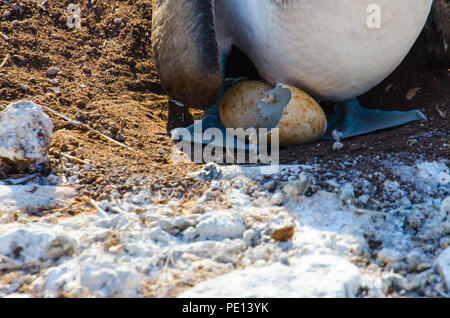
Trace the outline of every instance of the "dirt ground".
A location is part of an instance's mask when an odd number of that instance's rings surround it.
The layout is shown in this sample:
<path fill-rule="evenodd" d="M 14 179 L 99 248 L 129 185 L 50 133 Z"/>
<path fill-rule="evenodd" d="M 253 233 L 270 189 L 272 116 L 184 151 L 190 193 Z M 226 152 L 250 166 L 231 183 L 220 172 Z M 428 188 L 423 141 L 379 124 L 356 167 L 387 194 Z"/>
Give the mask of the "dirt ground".
<path fill-rule="evenodd" d="M 97 169 L 81 179 L 80 191 L 88 191 L 95 199 L 108 192 L 109 184 L 119 184 L 128 177 L 136 174 L 148 177 L 154 183 L 173 188 L 180 185 L 189 189 L 187 197 L 197 195 L 203 186 L 185 173 L 198 169 L 197 165 L 190 163 L 175 163 L 171 161 L 172 142 L 168 133 L 173 127 L 190 125 L 193 118 L 201 119 L 202 111 L 191 110 L 191 115 L 168 106 L 168 100 L 159 83 L 152 58 L 151 45 L 151 1 L 135 0 L 122 1 L 104 0 L 82 1 L 81 8 L 81 28 L 69 29 L 66 24 L 67 20 L 66 9 L 73 0 L 47 1 L 45 6 L 38 6 L 32 1 L 4 1 L 0 2 L 0 62 L 7 61 L 0 69 L 0 111 L 13 100 L 28 99 L 85 124 L 96 130 L 123 142 L 134 150 L 126 149 L 108 141 L 85 129 L 75 126 L 49 112 L 55 126 L 50 154 L 52 167 L 61 172 L 61 152 L 93 164 Z M 403 110 L 421 109 L 429 120 L 352 139 L 346 142 L 343 150 L 336 152 L 332 151 L 333 142 L 322 142 L 281 150 L 281 163 L 304 162 L 314 159 L 329 162 L 349 160 L 362 156 L 371 157 L 399 154 L 407 160 L 423 157 L 430 159 L 450 159 L 449 131 L 450 93 L 450 69 L 429 69 L 409 57 L 393 75 L 361 98 L 362 105 L 375 108 Z M 413 88 L 421 88 L 411 101 L 406 99 L 407 93 Z M 48 76 L 47 72 L 52 66 L 61 69 L 57 76 Z"/>

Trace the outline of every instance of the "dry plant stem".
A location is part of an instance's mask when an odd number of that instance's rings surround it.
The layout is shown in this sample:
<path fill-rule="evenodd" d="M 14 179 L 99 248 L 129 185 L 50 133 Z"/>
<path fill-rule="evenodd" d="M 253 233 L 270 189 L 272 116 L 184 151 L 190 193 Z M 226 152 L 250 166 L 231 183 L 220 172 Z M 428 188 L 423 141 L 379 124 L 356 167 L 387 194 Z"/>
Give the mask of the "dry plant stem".
<path fill-rule="evenodd" d="M 0 36 L 4 39 L 2 40 L 9 41 L 9 37 L 3 33 L 1 32 L 0 31 Z"/>
<path fill-rule="evenodd" d="M 81 163 L 81 164 L 90 165 L 90 163 L 86 161 L 80 159 L 72 156 L 71 155 L 60 152 L 59 154 L 64 157 L 71 160 Z"/>
<path fill-rule="evenodd" d="M 354 207 L 353 209 L 355 213 L 360 214 L 364 214 L 376 216 L 387 217 L 387 215 L 386 213 L 370 210 L 358 208 Z"/>
<path fill-rule="evenodd" d="M 108 216 L 108 215 L 103 209 L 99 207 L 93 199 L 92 199 L 88 202 L 90 202 L 91 206 L 97 210 L 100 215 L 106 217 L 104 216 Z"/>
<path fill-rule="evenodd" d="M 10 56 L 9 52 L 5 57 L 0 65 L 0 69 L 1 68 L 6 65 L 7 62 Z"/>
<path fill-rule="evenodd" d="M 46 106 L 42 106 L 42 107 L 50 112 L 55 115 L 71 123 L 72 125 L 82 127 L 88 129 L 88 130 L 93 132 L 106 139 L 109 141 L 114 143 L 129 150 L 134 151 L 134 149 L 109 137 L 93 129 L 85 124 L 82 123 L 78 121 L 74 120 L 71 119 L 66 116 L 59 113 Z"/>

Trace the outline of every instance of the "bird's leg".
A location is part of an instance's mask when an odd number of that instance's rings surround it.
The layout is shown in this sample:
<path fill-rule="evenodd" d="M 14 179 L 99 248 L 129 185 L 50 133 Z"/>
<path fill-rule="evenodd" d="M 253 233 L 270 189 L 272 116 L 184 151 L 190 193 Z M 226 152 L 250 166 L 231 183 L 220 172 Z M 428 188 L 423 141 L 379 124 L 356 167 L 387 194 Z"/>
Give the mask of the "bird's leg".
<path fill-rule="evenodd" d="M 227 58 L 227 54 L 221 54 L 222 72 L 222 88 L 218 98 L 215 104 L 211 107 L 207 109 L 204 113 L 203 119 L 201 121 L 197 121 L 192 125 L 186 128 L 178 128 L 171 131 L 172 139 L 176 141 L 184 140 L 183 136 L 185 136 L 188 130 L 191 137 L 191 141 L 207 144 L 212 140 L 207 140 L 203 139 L 203 134 L 207 129 L 212 128 L 219 128 L 225 135 L 225 129 L 222 124 L 220 120 L 219 113 L 219 108 L 220 102 L 223 96 L 226 91 L 230 86 L 230 81 L 225 80 L 225 73 Z"/>
<path fill-rule="evenodd" d="M 340 103 L 335 114 L 328 118 L 328 127 L 324 139 L 329 140 L 333 139 L 333 132 L 336 131 L 340 132 L 341 139 L 343 139 L 365 134 L 406 124 L 413 121 L 426 119 L 426 116 L 421 112 L 417 110 L 404 112 L 396 111 L 386 111 L 370 109 L 361 106 L 357 98 L 349 101 Z"/>

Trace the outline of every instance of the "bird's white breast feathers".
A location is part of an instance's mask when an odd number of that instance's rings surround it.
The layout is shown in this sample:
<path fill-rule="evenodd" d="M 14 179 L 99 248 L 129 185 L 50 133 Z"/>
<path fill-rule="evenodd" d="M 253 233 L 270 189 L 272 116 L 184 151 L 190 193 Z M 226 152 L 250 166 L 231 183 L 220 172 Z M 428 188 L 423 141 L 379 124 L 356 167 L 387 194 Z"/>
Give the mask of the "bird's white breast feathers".
<path fill-rule="evenodd" d="M 397 67 L 408 53 L 424 26 L 433 0 L 247 0 L 216 0 L 215 4 L 218 39 L 221 50 L 227 50 L 232 43 L 249 56 L 264 79 L 273 84 L 283 82 L 305 89 L 310 93 L 320 98 L 339 101 L 356 97 L 379 83 Z M 380 23 L 379 28 L 376 24 L 377 17 Z M 368 20 L 374 22 L 375 24 L 368 24 Z"/>

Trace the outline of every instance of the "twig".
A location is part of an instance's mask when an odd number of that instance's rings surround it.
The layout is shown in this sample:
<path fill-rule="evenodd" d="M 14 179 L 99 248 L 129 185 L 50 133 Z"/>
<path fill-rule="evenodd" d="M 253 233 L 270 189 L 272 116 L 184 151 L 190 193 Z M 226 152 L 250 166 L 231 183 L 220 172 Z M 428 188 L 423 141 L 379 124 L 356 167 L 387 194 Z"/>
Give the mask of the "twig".
<path fill-rule="evenodd" d="M 0 65 L 0 68 L 2 68 L 7 62 L 10 56 L 10 55 L 8 52 Z"/>
<path fill-rule="evenodd" d="M 8 36 L 1 32 L 0 31 L 0 35 L 5 41 L 9 41 L 9 37 Z"/>
<path fill-rule="evenodd" d="M 70 118 L 57 112 L 46 106 L 41 106 L 45 109 L 57 116 L 67 121 L 73 125 L 76 126 L 80 126 L 89 130 L 108 140 L 109 141 L 114 143 L 129 150 L 134 151 L 134 149 L 126 145 L 107 136 L 93 129 L 87 125 L 78 121 L 70 119 Z"/>
<path fill-rule="evenodd" d="M 381 212 L 370 210 L 358 208 L 354 207 L 353 209 L 355 213 L 360 214 L 366 214 L 376 216 L 387 217 L 387 214 L 383 212 Z"/>
<path fill-rule="evenodd" d="M 14 179 L 7 179 L 6 181 L 14 185 L 24 184 L 33 179 L 37 177 L 39 175 L 37 174 L 33 174 L 26 176 L 22 178 Z"/>
<path fill-rule="evenodd" d="M 97 210 L 99 214 L 105 217 L 109 215 L 103 210 L 103 209 L 99 207 L 93 199 L 92 198 L 89 202 L 93 208 L 94 207 Z"/>
<path fill-rule="evenodd" d="M 90 163 L 81 159 L 71 156 L 71 155 L 60 152 L 59 154 L 64 157 L 68 159 L 73 160 L 86 165 L 90 165 Z"/>

